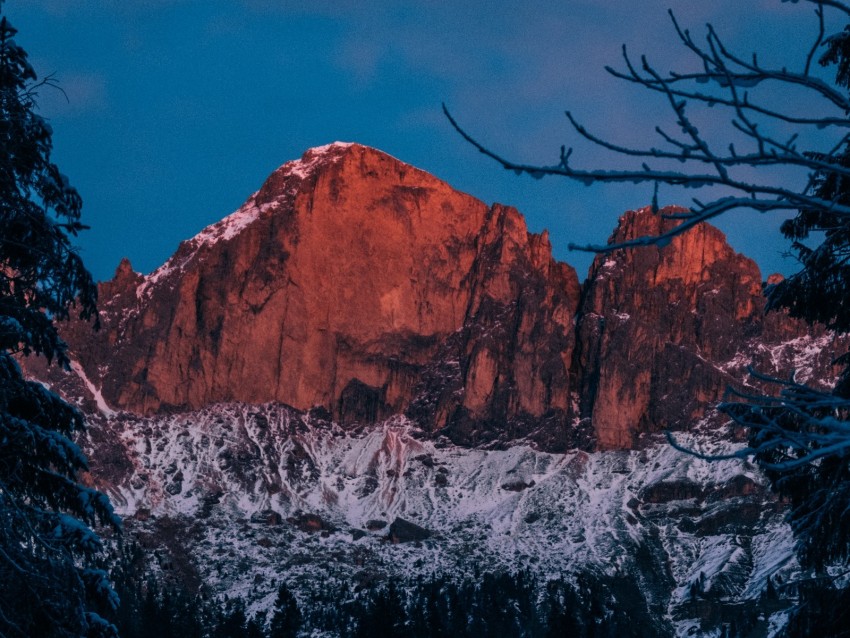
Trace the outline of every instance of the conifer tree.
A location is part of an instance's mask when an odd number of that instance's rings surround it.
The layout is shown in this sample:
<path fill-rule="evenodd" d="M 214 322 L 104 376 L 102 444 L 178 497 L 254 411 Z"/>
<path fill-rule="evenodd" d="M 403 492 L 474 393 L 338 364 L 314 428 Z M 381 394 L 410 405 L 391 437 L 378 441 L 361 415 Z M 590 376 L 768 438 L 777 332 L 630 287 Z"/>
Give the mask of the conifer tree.
<path fill-rule="evenodd" d="M 270 622 L 269 629 L 269 634 L 270 638 L 293 638 L 297 635 L 302 623 L 302 616 L 295 598 L 289 590 L 285 583 L 281 583 Z"/>
<path fill-rule="evenodd" d="M 69 363 L 65 347 L 53 322 L 67 318 L 74 307 L 83 319 L 95 316 L 96 289 L 70 239 L 83 227 L 80 222 L 81 198 L 51 160 L 51 127 L 36 111 L 37 77 L 0 3 L 0 634 L 7 636 L 105 636 L 115 632 L 113 627 L 94 611 L 117 603 L 104 571 L 94 568 L 93 559 L 102 549 L 101 539 L 91 528 L 99 522 L 118 530 L 120 524 L 106 496 L 79 483 L 79 473 L 87 469 L 86 459 L 71 438 L 85 427 L 80 412 L 38 383 L 26 380 L 15 357 L 23 355 L 41 355 L 60 366 Z"/>

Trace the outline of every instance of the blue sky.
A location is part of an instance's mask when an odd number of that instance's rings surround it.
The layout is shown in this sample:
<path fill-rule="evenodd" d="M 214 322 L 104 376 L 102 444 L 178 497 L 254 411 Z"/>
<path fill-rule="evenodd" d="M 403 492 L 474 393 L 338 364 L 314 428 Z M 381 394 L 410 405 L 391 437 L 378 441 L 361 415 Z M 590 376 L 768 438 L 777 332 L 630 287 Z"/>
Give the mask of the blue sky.
<path fill-rule="evenodd" d="M 648 204 L 651 192 L 648 186 L 588 187 L 561 179 L 516 177 L 475 151 L 454 132 L 440 111 L 444 101 L 465 127 L 496 150 L 518 160 L 555 163 L 560 145 L 576 141 L 562 112 L 568 108 L 593 130 L 625 142 L 655 141 L 653 126 L 671 121 L 663 102 L 605 74 L 604 65 L 620 66 L 620 45 L 648 56 L 661 70 L 690 68 L 665 11 L 672 7 L 680 21 L 701 35 L 708 21 L 740 52 L 760 51 L 760 60 L 797 68 L 817 27 L 810 6 L 777 0 L 683 0 L 515 2 L 473 0 L 466 2 L 225 0 L 6 0 L 5 9 L 40 75 L 53 75 L 67 95 L 44 87 L 39 106 L 54 128 L 54 160 L 84 197 L 84 221 L 93 227 L 78 239 L 84 258 L 97 279 L 109 278 L 121 257 L 128 256 L 137 270 L 148 272 L 166 260 L 181 241 L 236 209 L 279 164 L 300 156 L 305 149 L 337 140 L 369 144 L 427 171 L 489 203 L 496 201 L 519 207 L 535 232 L 548 227 L 557 258 L 573 263 L 583 278 L 591 257 L 567 250 L 567 243 L 604 243 L 622 211 Z M 778 218 L 746 213 L 721 221 L 735 248 L 757 259 L 764 273 L 794 270 L 794 262 L 780 257 L 787 244 L 778 236 Z M 588 167 L 623 166 L 623 160 L 577 142 L 574 164 Z M 706 116 L 705 126 L 721 132 L 726 117 L 720 112 Z M 662 203 L 688 203 L 684 193 L 662 192 Z M 770 176 L 793 183 L 800 176 Z"/>

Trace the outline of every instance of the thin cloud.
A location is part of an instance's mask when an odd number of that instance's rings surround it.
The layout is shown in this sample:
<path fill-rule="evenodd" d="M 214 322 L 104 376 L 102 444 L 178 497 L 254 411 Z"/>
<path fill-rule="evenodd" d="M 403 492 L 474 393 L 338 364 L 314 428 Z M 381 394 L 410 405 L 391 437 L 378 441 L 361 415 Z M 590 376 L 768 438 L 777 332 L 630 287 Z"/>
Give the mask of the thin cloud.
<path fill-rule="evenodd" d="M 376 77 L 385 50 L 380 43 L 370 39 L 356 37 L 343 41 L 334 56 L 337 65 L 354 76 L 355 80 L 360 84 L 369 83 Z"/>

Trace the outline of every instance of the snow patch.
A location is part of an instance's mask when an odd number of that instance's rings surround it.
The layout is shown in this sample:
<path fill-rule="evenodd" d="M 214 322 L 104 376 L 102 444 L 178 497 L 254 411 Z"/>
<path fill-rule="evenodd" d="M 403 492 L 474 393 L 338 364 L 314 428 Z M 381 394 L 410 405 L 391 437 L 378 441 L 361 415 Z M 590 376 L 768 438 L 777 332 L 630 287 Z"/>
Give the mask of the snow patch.
<path fill-rule="evenodd" d="M 311 175 L 313 171 L 319 164 L 323 164 L 327 162 L 329 156 L 353 146 L 352 143 L 336 141 L 330 144 L 312 148 L 307 151 L 301 159 L 290 161 L 283 165 L 282 169 L 290 174 L 303 179 Z"/>
<path fill-rule="evenodd" d="M 300 182 L 312 175 L 318 166 L 335 163 L 341 155 L 339 152 L 353 146 L 353 143 L 341 142 L 334 142 L 328 145 L 312 148 L 305 152 L 302 158 L 285 163 L 277 170 L 284 176 L 296 178 L 276 200 L 257 206 L 256 199 L 257 193 L 252 194 L 243 206 L 233 213 L 219 221 L 206 227 L 191 239 L 172 257 L 164 264 L 147 276 L 137 288 L 136 295 L 139 300 L 150 294 L 153 288 L 180 272 L 194 259 L 201 248 L 232 240 L 255 222 L 264 214 L 291 203 L 300 186 Z"/>
<path fill-rule="evenodd" d="M 99 410 L 105 417 L 110 418 L 115 417 L 118 413 L 109 407 L 102 394 L 101 390 L 94 386 L 94 385 L 87 376 L 81 365 L 76 361 L 72 361 L 70 365 L 72 370 L 76 373 L 93 397 Z"/>

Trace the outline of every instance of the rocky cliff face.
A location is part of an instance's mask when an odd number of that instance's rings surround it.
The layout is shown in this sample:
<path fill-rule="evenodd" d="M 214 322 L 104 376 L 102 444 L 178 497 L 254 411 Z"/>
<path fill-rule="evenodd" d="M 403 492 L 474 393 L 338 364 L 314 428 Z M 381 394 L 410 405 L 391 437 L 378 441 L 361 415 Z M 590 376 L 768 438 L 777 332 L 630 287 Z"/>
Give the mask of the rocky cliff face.
<path fill-rule="evenodd" d="M 782 583 L 799 573 L 782 508 L 753 467 L 739 459 L 712 463 L 676 451 L 659 436 L 648 435 L 640 450 L 551 454 L 520 443 L 496 451 L 456 446 L 428 439 L 403 416 L 372 427 L 346 428 L 276 404 L 257 406 L 226 404 L 182 414 L 94 418 L 90 453 L 99 481 L 125 520 L 125 535 L 147 549 L 151 573 L 161 582 L 177 581 L 194 593 L 202 582 L 209 595 L 246 600 L 251 613 L 271 610 L 281 581 L 296 595 L 306 620 L 302 636 L 348 635 L 325 624 L 334 609 L 345 614 L 350 602 L 388 585 L 410 593 L 437 578 L 477 586 L 482 574 L 523 572 L 540 584 L 531 614 L 546 619 L 545 597 L 554 575 L 586 585 L 581 607 L 601 616 L 644 621 L 637 636 L 717 637 L 727 624 L 747 622 L 754 635 L 766 636 L 792 601 L 762 596 L 769 582 Z M 707 453 L 725 453 L 737 446 L 714 435 L 682 433 L 682 443 Z M 602 601 L 586 586 L 589 578 L 606 581 L 614 596 Z M 543 636 L 529 624 L 519 631 L 494 635 Z"/>
<path fill-rule="evenodd" d="M 373 422 L 407 410 L 425 430 L 445 433 L 461 442 L 480 443 L 504 436 L 534 435 L 555 448 L 576 442 L 567 438 L 574 338 L 572 324 L 578 305 L 579 285 L 573 268 L 553 261 L 547 237 L 528 233 L 522 216 L 512 207 L 487 206 L 429 175 L 370 148 L 340 143 L 313 150 L 278 169 L 241 209 L 183 244 L 165 265 L 144 279 L 123 262 L 112 281 L 101 286 L 104 330 L 92 339 L 79 325 L 69 331 L 69 340 L 83 369 L 109 405 L 139 414 L 199 408 L 217 402 L 281 402 L 302 410 L 320 408 L 340 422 Z"/>

